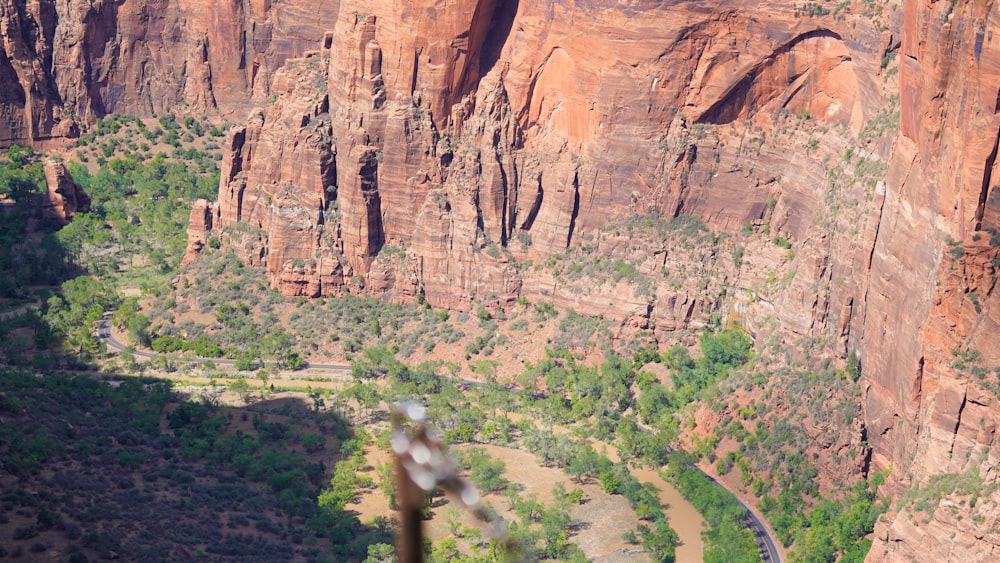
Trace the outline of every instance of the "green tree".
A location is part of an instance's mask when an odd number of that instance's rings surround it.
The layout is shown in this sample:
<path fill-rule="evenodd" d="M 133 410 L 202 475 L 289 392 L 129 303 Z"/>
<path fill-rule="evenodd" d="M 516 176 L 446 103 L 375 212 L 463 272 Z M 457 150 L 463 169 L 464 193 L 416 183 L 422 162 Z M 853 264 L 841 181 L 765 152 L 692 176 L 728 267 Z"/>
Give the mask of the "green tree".
<path fill-rule="evenodd" d="M 239 371 L 252 371 L 257 362 L 257 357 L 255 353 L 251 351 L 245 351 L 238 356 L 235 361 L 234 364 L 235 369 Z"/>
<path fill-rule="evenodd" d="M 372 380 L 385 377 L 395 380 L 408 380 L 408 368 L 397 359 L 392 351 L 382 345 L 365 349 L 359 358 L 352 362 L 352 376 L 357 380 Z"/>
<path fill-rule="evenodd" d="M 238 394 L 245 405 L 246 404 L 250 404 L 252 393 L 252 389 L 247 381 L 245 376 L 239 375 L 236 380 L 230 383 L 229 386 L 230 390 Z"/>
<path fill-rule="evenodd" d="M 298 353 L 294 352 L 288 352 L 285 358 L 284 362 L 288 369 L 295 370 L 300 370 L 303 366 L 304 362 L 302 358 Z"/>
<path fill-rule="evenodd" d="M 652 530 L 646 529 L 642 535 L 642 544 L 643 548 L 649 551 L 653 560 L 662 563 L 673 563 L 676 559 L 676 547 L 679 541 L 676 531 L 663 521 L 657 523 Z"/>
<path fill-rule="evenodd" d="M 318 413 L 325 405 L 325 401 L 324 392 L 320 389 L 313 389 L 310 385 L 307 389 L 307 394 L 312 402 L 312 409 L 314 413 Z"/>
<path fill-rule="evenodd" d="M 432 549 L 429 559 L 429 563 L 449 563 L 458 559 L 460 555 L 457 542 L 454 538 L 444 538 L 438 542 Z"/>
<path fill-rule="evenodd" d="M 328 489 L 323 490 L 318 499 L 319 506 L 323 509 L 337 513 L 343 511 L 348 503 L 353 502 L 357 495 L 356 491 L 358 484 L 356 472 L 353 464 L 346 460 L 337 463 Z"/>
<path fill-rule="evenodd" d="M 585 476 L 596 476 L 602 465 L 602 457 L 589 446 L 585 446 L 577 449 L 576 453 L 570 458 L 569 463 L 566 467 L 566 471 L 572 475 L 578 483 L 583 484 Z"/>
<path fill-rule="evenodd" d="M 148 317 L 139 313 L 135 313 L 128 319 L 127 329 L 129 337 L 137 344 L 146 347 L 150 346 L 151 340 L 148 331 L 150 324 Z"/>
<path fill-rule="evenodd" d="M 462 454 L 463 461 L 470 471 L 470 479 L 482 490 L 486 492 L 494 492 L 503 490 L 509 485 L 509 481 L 503 477 L 506 469 L 505 463 L 501 460 L 494 460 L 487 454 L 485 449 L 477 447 L 468 449 Z"/>
<path fill-rule="evenodd" d="M 398 508 L 397 501 L 397 491 L 394 466 L 392 462 L 385 462 L 375 467 L 379 487 L 388 500 L 390 509 L 396 510 Z"/>
<path fill-rule="evenodd" d="M 270 379 L 271 373 L 269 369 L 265 368 L 257 371 L 256 374 L 257 379 L 261 382 L 262 389 L 262 393 L 267 393 L 268 389 L 267 389 Z"/>
<path fill-rule="evenodd" d="M 564 509 L 560 507 L 553 507 L 544 511 L 540 521 L 545 547 L 545 554 L 547 558 L 560 559 L 565 558 L 569 547 L 569 535 L 567 530 L 572 521 L 570 514 Z"/>
<path fill-rule="evenodd" d="M 376 384 L 370 383 L 356 382 L 341 392 L 340 396 L 344 399 L 352 399 L 356 401 L 361 408 L 363 414 L 367 419 L 381 403 L 382 397 Z"/>
<path fill-rule="evenodd" d="M 383 543 L 368 545 L 367 556 L 362 563 L 396 563 L 396 558 L 394 548 L 391 544 Z"/>
<path fill-rule="evenodd" d="M 537 495 L 533 493 L 515 503 L 514 508 L 515 513 L 523 520 L 527 522 L 539 521 L 543 515 L 545 507 L 543 503 L 537 500 Z M 510 490 L 516 491 L 515 488 Z"/>

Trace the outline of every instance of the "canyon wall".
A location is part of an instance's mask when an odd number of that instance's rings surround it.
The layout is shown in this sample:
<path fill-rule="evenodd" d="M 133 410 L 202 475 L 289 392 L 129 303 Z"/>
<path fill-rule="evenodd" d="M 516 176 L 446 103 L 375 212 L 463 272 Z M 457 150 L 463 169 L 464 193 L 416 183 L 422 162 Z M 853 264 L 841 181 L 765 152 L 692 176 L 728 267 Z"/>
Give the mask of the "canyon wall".
<path fill-rule="evenodd" d="M 866 304 L 868 313 L 864 329 L 865 412 L 875 469 L 891 468 L 890 480 L 897 494 L 908 488 L 910 496 L 930 500 L 925 506 L 904 503 L 892 519 L 879 523 L 870 561 L 951 560 L 993 560 L 1000 554 L 996 437 L 1000 416 L 997 368 L 1000 364 L 1000 298 L 997 294 L 999 236 L 1000 188 L 996 188 L 997 146 L 1000 130 L 1000 33 L 1000 10 L 995 2 L 906 2 L 900 59 L 900 129 L 888 174 L 885 211 L 873 253 Z M 935 483 L 949 483 L 935 492 Z"/>
<path fill-rule="evenodd" d="M 74 135 L 108 111 L 146 115 L 167 111 L 216 114 L 241 122 L 228 136 L 218 203 L 194 206 L 188 261 L 214 236 L 224 239 L 286 295 L 313 296 L 366 292 L 462 310 L 501 306 L 521 297 L 615 320 L 621 330 L 670 331 L 706 325 L 719 317 L 738 318 L 760 339 L 815 339 L 840 359 L 858 351 L 863 366 L 865 433 L 874 470 L 890 470 L 887 490 L 900 499 L 925 496 L 945 477 L 977 487 L 944 487 L 919 509 L 900 503 L 877 528 L 872 560 L 989 559 L 997 549 L 996 402 L 1000 396 L 1000 299 L 996 291 L 1000 189 L 994 189 L 1000 122 L 1000 36 L 995 40 L 998 7 L 990 0 L 822 3 L 725 1 L 655 2 L 426 1 L 248 2 L 209 6 L 188 0 L 0 1 L 0 146 Z"/>
<path fill-rule="evenodd" d="M 993 188 L 1000 104 L 993 2 L 850 3 L 845 12 L 811 4 L 738 2 L 626 3 L 463 2 L 454 10 L 416 1 L 397 11 L 377 1 L 345 2 L 321 51 L 278 72 L 279 98 L 234 133 L 213 222 L 249 262 L 266 268 L 273 284 L 286 294 L 314 296 L 361 290 L 467 310 L 479 303 L 502 305 L 519 296 L 617 320 L 622 327 L 667 331 L 706 324 L 714 314 L 738 315 L 754 334 L 820 338 L 836 356 L 860 353 L 865 387 L 862 435 L 871 447 L 871 469 L 890 472 L 887 491 L 899 499 L 923 498 L 943 480 L 967 478 L 980 486 L 973 501 L 967 487 L 944 487 L 919 510 L 903 501 L 878 527 L 871 560 L 993 556 L 997 543 L 996 430 L 1000 341 L 996 286 L 1000 191 Z M 635 268 L 643 287 L 597 276 L 580 283 L 572 275 L 594 257 Z M 683 216 L 696 216 L 716 232 L 741 233 L 731 240 L 697 241 L 662 232 Z M 661 230 L 650 238 L 641 223 Z"/>
<path fill-rule="evenodd" d="M 296 0 L 275 3 L 265 0 L 226 3 L 183 0 L 1 0 L 0 5 L 0 129 L 0 147 L 74 136 L 87 124 L 111 112 L 147 116 L 172 111 L 182 114 L 215 115 L 238 120 L 244 119 L 250 108 L 266 102 L 271 74 L 288 58 L 318 47 L 326 31 L 333 26 L 339 3 Z"/>
<path fill-rule="evenodd" d="M 343 2 L 333 29 L 318 51 L 279 70 L 272 89 L 278 98 L 232 133 L 214 225 L 233 234 L 246 261 L 266 267 L 272 282 L 287 295 L 315 296 L 360 289 L 404 299 L 420 295 L 432 304 L 468 310 L 475 301 L 509 302 L 522 295 L 660 331 L 704 324 L 723 307 L 745 308 L 754 324 L 776 316 L 795 335 L 820 335 L 835 327 L 844 356 L 860 316 L 851 314 L 869 258 L 882 197 L 871 174 L 830 173 L 871 120 L 886 111 L 894 86 L 884 79 L 883 57 L 893 46 L 893 12 L 808 15 L 795 2 L 775 2 L 763 16 L 756 3 L 592 2 L 582 6 L 543 2 L 495 3 L 467 1 L 443 11 L 433 2 L 411 2 L 402 11 L 381 2 Z M 757 233 L 742 265 L 730 258 L 737 245 L 724 241 L 704 259 L 655 242 L 647 244 L 614 227 L 640 217 L 698 216 L 713 230 Z M 610 260 L 629 260 L 652 284 L 645 292 L 612 284 L 589 292 L 540 264 L 581 245 Z M 892 145 L 873 133 L 849 164 L 879 167 Z M 791 240 L 792 254 L 770 243 L 775 235 Z"/>

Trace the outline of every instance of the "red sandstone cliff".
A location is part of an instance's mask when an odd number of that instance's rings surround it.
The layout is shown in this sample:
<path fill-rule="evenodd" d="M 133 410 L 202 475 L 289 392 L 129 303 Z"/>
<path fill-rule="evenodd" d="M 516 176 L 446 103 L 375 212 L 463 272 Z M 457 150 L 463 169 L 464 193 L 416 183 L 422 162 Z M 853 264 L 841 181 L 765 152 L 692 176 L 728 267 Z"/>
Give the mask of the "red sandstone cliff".
<path fill-rule="evenodd" d="M 285 293 L 311 295 L 337 291 L 348 282 L 404 296 L 422 292 L 431 303 L 467 309 L 472 299 L 492 295 L 502 301 L 525 295 L 666 328 L 709 318 L 720 293 L 658 286 L 651 296 L 586 297 L 575 287 L 516 266 L 527 260 L 540 261 L 586 239 L 612 253 L 620 244 L 603 228 L 637 214 L 698 215 L 716 229 L 733 231 L 774 220 L 774 227 L 803 245 L 794 265 L 765 251 L 761 261 L 800 272 L 790 291 L 756 304 L 763 316 L 778 315 L 799 334 L 819 333 L 852 302 L 857 288 L 815 290 L 834 276 L 853 279 L 867 259 L 871 244 L 838 239 L 836 227 L 845 217 L 824 217 L 820 230 L 814 226 L 827 188 L 826 152 L 837 152 L 886 104 L 879 64 L 892 38 L 859 13 L 848 18 L 804 18 L 794 3 L 778 3 L 763 17 L 755 4 L 708 2 L 681 5 L 592 3 L 585 8 L 526 2 L 515 5 L 471 1 L 445 11 L 418 4 L 401 12 L 378 2 L 343 3 L 334 28 L 321 52 L 280 71 L 273 89 L 286 93 L 232 135 L 233 152 L 225 161 L 218 212 L 221 229 L 246 224 L 240 237 L 246 258 L 266 266 L 274 283 Z M 729 283 L 748 288 L 762 284 L 768 271 L 728 269 Z M 809 160 L 798 155 L 811 138 L 831 145 Z M 386 246 L 406 250 L 404 259 L 379 254 Z M 873 238 L 875 221 L 861 221 L 863 237 Z M 664 265 L 661 253 L 658 265 L 650 261 L 642 273 L 655 274 Z M 864 188 L 857 182 L 843 186 L 847 197 Z M 877 161 L 886 148 L 873 146 L 870 158 Z M 506 253 L 486 253 L 494 244 Z"/>
<path fill-rule="evenodd" d="M 164 112 L 169 108 L 179 113 L 214 114 L 242 120 L 252 106 L 266 102 L 271 75 L 286 59 L 317 47 L 325 31 L 332 27 L 339 3 L 296 0 L 275 3 L 265 0 L 242 2 L 206 2 L 187 0 L 164 0 L 152 2 L 109 0 L 39 0 L 31 2 L 1 0 L 0 11 L 0 146 L 41 141 L 55 137 L 76 136 L 80 126 L 111 112 L 144 115 Z"/>
<path fill-rule="evenodd" d="M 987 229 L 1000 227 L 1000 190 L 993 189 L 999 127 L 997 8 L 992 0 L 914 1 L 884 6 L 855 1 L 839 13 L 816 14 L 801 2 L 663 2 L 514 3 L 462 0 L 442 8 L 436 2 L 247 3 L 208 7 L 195 2 L 0 2 L 0 145 L 72 134 L 80 123 L 113 110 L 147 115 L 170 107 L 250 118 L 232 132 L 217 206 L 197 205 L 190 231 L 194 253 L 210 229 L 224 237 L 286 294 L 315 296 L 362 288 L 406 300 L 419 292 L 436 305 L 468 309 L 474 300 L 508 301 L 519 295 L 617 319 L 624 325 L 662 331 L 705 323 L 713 313 L 737 311 L 755 331 L 778 325 L 780 334 L 827 338 L 835 353 L 861 350 L 866 385 L 865 418 L 874 469 L 892 468 L 890 483 L 896 495 L 939 474 L 976 474 L 986 495 L 972 508 L 951 511 L 969 498 L 948 494 L 929 516 L 903 510 L 878 527 L 873 560 L 988 558 L 997 550 L 996 455 L 992 453 L 998 414 L 994 367 L 1000 365 L 1000 305 L 996 294 L 997 250 Z M 645 239 L 623 225 L 652 211 L 662 217 L 696 214 L 717 231 L 755 231 L 739 261 L 732 242 L 693 242 L 685 234 Z M 573 264 L 548 261 L 587 253 L 610 260 L 627 260 L 649 284 L 642 290 L 615 279 L 583 286 L 566 274 Z M 892 135 L 896 81 L 886 76 L 899 45 L 899 136 Z M 770 243 L 771 235 L 789 240 L 792 253 Z"/>
<path fill-rule="evenodd" d="M 999 555 L 998 517 L 996 431 L 1000 416 L 996 367 L 1000 365 L 1000 299 L 996 290 L 1000 246 L 988 230 L 999 228 L 1000 190 L 996 186 L 997 144 L 1000 133 L 1000 34 L 1000 7 L 993 1 L 922 2 L 907 2 L 901 52 L 901 101 L 900 130 L 887 178 L 885 213 L 873 253 L 864 337 L 866 382 L 865 410 L 876 469 L 891 466 L 896 488 L 926 486 L 935 475 L 963 475 L 976 485 L 975 497 L 947 487 L 926 512 L 907 506 L 888 523 L 880 524 L 869 559 L 876 561 L 941 560 L 993 560 Z"/>
<path fill-rule="evenodd" d="M 998 54 L 992 40 L 997 13 L 993 2 L 933 2 L 926 0 L 875 8 L 856 1 L 842 14 L 806 14 L 794 3 L 754 4 L 738 2 L 556 4 L 467 2 L 447 11 L 419 2 L 399 11 L 374 1 L 344 2 L 322 52 L 278 73 L 286 95 L 234 133 L 218 202 L 218 221 L 251 262 L 266 266 L 273 283 L 289 295 L 319 295 L 362 286 L 400 298 L 420 293 L 437 305 L 468 309 L 473 299 L 509 300 L 520 294 L 658 330 L 690 326 L 727 307 L 741 312 L 753 329 L 777 325 L 781 334 L 825 337 L 838 354 L 859 348 L 864 364 L 866 423 L 875 469 L 893 468 L 890 482 L 896 495 L 941 473 L 977 472 L 989 488 L 996 482 L 993 442 L 997 420 L 995 385 L 980 375 L 1000 363 L 995 259 L 988 230 L 1000 220 L 1000 192 L 992 188 L 998 135 Z M 996 494 L 988 488 L 989 502 L 977 505 L 974 525 L 962 525 L 944 508 L 931 515 L 936 524 L 918 526 L 905 510 L 878 528 L 873 560 L 905 560 L 963 552 L 986 558 L 995 550 Z M 766 226 L 793 244 L 792 254 L 750 240 L 741 264 L 730 263 L 725 244 L 696 256 L 604 228 L 652 210 L 665 218 L 693 213 L 721 232 Z M 631 258 L 653 287 L 640 293 L 614 284 L 581 288 L 555 269 L 536 265 L 583 246 L 608 259 Z M 901 36 L 899 134 L 893 144 L 895 81 L 885 76 Z M 666 283 L 656 271 L 693 272 L 709 283 Z"/>

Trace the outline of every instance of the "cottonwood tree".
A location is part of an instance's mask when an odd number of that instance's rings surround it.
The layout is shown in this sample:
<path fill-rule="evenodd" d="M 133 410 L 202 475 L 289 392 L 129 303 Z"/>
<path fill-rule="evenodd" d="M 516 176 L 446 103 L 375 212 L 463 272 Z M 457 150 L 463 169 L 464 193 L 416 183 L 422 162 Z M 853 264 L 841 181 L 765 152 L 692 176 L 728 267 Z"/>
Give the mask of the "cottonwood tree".
<path fill-rule="evenodd" d="M 239 375 L 236 380 L 229 384 L 230 390 L 238 394 L 245 405 L 250 405 L 252 398 L 252 394 L 251 387 L 247 381 L 245 376 Z"/>

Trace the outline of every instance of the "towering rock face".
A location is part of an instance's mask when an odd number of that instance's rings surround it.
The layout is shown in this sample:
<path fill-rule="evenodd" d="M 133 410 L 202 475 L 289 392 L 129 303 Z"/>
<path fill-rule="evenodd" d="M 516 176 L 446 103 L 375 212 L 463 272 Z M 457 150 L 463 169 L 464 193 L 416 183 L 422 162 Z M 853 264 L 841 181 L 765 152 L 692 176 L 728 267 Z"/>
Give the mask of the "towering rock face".
<path fill-rule="evenodd" d="M 217 226 L 231 227 L 230 240 L 236 243 L 248 263 L 267 267 L 274 282 L 290 295 L 319 295 L 335 291 L 344 283 L 343 250 L 336 201 L 336 156 L 331 147 L 331 128 L 328 98 L 324 91 L 326 55 L 313 54 L 306 58 L 292 61 L 278 74 L 273 86 L 279 101 L 252 115 L 245 126 L 230 132 L 228 152 L 223 160 Z"/>
<path fill-rule="evenodd" d="M 218 204 L 194 206 L 191 257 L 217 233 L 289 295 L 317 296 L 362 289 L 406 300 L 419 294 L 435 305 L 467 309 L 476 301 L 502 303 L 520 296 L 618 320 L 623 327 L 661 331 L 697 326 L 716 314 L 738 313 L 754 332 L 777 326 L 779 335 L 822 338 L 840 356 L 859 350 L 865 379 L 865 424 L 874 469 L 892 468 L 889 482 L 895 494 L 943 474 L 967 477 L 986 495 L 961 523 L 946 507 L 917 518 L 907 507 L 879 527 L 871 557 L 876 560 L 947 559 L 959 550 L 986 559 L 998 549 L 995 434 L 999 420 L 994 369 L 1000 364 L 1000 298 L 997 293 L 1000 190 L 994 187 L 1000 123 L 1000 40 L 993 0 L 822 3 L 701 0 L 686 2 L 559 2 L 472 0 L 450 2 L 365 0 L 208 3 L 185 0 L 0 0 L 0 146 L 74 134 L 84 123 L 111 111 L 145 115 L 174 110 L 249 118 L 230 134 Z M 697 216 L 716 231 L 756 233 L 738 241 L 700 240 L 688 217 Z M 588 287 L 574 282 L 573 271 L 597 268 L 596 256 L 618 269 Z M 941 506 L 973 504 L 959 492 L 945 491 Z M 649 283 L 630 286 L 621 280 L 635 275 Z"/>
<path fill-rule="evenodd" d="M 1000 126 L 1000 7 L 994 2 L 907 2 L 901 51 L 901 99 L 900 130 L 888 175 L 885 213 L 873 253 L 864 337 L 864 369 L 869 387 L 864 398 L 875 467 L 890 467 L 898 488 L 924 485 L 941 473 L 965 478 L 975 489 L 945 488 L 925 515 L 907 506 L 889 523 L 880 525 L 870 559 L 880 561 L 944 560 L 958 555 L 967 560 L 991 560 L 999 555 L 998 517 L 996 431 L 1000 418 L 996 367 L 1000 365 L 1000 297 L 997 292 L 999 236 L 994 236 L 1000 207 L 996 157 Z"/>
<path fill-rule="evenodd" d="M 852 282 L 830 289 L 832 277 L 851 279 L 867 265 L 881 197 L 862 181 L 845 182 L 842 196 L 863 201 L 850 226 L 861 234 L 848 241 L 837 227 L 848 218 L 821 214 L 819 203 L 830 196 L 828 153 L 837 153 L 888 103 L 880 64 L 894 37 L 874 22 L 892 22 L 891 14 L 806 17 L 793 2 L 777 2 L 763 15 L 756 3 L 702 2 L 682 4 L 595 2 L 582 6 L 534 2 L 502 3 L 467 1 L 444 10 L 431 2 L 410 2 L 401 10 L 381 2 L 344 2 L 320 52 L 280 72 L 273 90 L 288 92 L 233 134 L 217 211 L 222 229 L 241 229 L 240 246 L 249 260 L 266 265 L 273 282 L 288 294 L 316 295 L 361 285 L 404 298 L 421 292 L 431 303 L 464 309 L 486 296 L 502 301 L 525 295 L 649 326 L 675 328 L 704 321 L 717 309 L 726 283 L 747 289 L 763 284 L 774 266 L 798 271 L 790 291 L 749 304 L 759 320 L 776 314 L 798 334 L 819 334 L 834 323 L 843 324 L 844 341 L 861 317 L 848 314 L 859 292 Z M 541 262 L 581 242 L 622 254 L 631 246 L 607 226 L 649 213 L 667 218 L 696 214 L 716 229 L 733 231 L 768 224 L 803 247 L 793 257 L 766 251 L 757 269 L 720 265 L 722 283 L 711 291 L 660 284 L 649 294 L 585 295 L 546 272 L 519 266 L 527 261 Z M 640 265 L 643 274 L 661 275 L 666 249 L 641 249 L 659 257 Z M 888 146 L 871 143 L 865 155 L 874 162 L 887 155 Z M 804 160 L 796 154 L 822 141 L 824 147 Z"/>
<path fill-rule="evenodd" d="M 999 44 L 992 39 L 998 11 L 992 1 L 938 2 L 923 0 L 880 6 L 855 2 L 833 13 L 817 5 L 738 2 L 600 2 L 580 3 L 464 1 L 445 10 L 430 2 L 408 2 L 401 8 L 373 0 L 345 0 L 319 52 L 278 73 L 283 96 L 233 133 L 217 210 L 217 227 L 287 295 L 319 295 L 360 288 L 405 299 L 419 293 L 436 305 L 469 309 L 473 300 L 502 302 L 521 295 L 659 331 L 695 326 L 714 312 L 736 311 L 753 330 L 776 326 L 781 334 L 823 337 L 834 353 L 860 352 L 865 382 L 865 429 L 875 470 L 892 469 L 889 485 L 895 495 L 944 473 L 965 476 L 987 487 L 968 525 L 943 508 L 923 527 L 906 507 L 877 529 L 874 560 L 945 559 L 959 550 L 987 558 L 996 551 L 995 434 L 999 397 L 991 370 L 1000 364 L 1000 304 L 996 292 L 1000 190 L 993 188 L 998 138 Z M 747 242 L 746 253 L 716 242 L 694 257 L 682 236 L 677 247 L 630 236 L 637 220 L 695 215 L 717 231 L 771 231 L 763 245 Z M 558 261 L 582 252 L 633 264 L 653 285 L 643 292 L 605 281 L 599 288 L 575 286 Z M 945 491 L 942 505 L 964 503 L 959 492 Z M 899 94 L 891 73 L 898 48 Z M 768 244 L 771 236 L 792 248 L 792 253 Z M 689 281 L 664 280 L 680 270 Z"/>
<path fill-rule="evenodd" d="M 44 172 L 47 189 L 43 197 L 42 212 L 42 217 L 65 225 L 72 221 L 74 215 L 79 209 L 84 208 L 90 204 L 90 198 L 72 178 L 62 163 L 50 160 L 45 163 Z"/>
<path fill-rule="evenodd" d="M 252 106 L 264 103 L 268 96 L 271 75 L 288 57 L 301 55 L 306 48 L 314 48 L 333 24 L 339 3 L 297 0 L 275 3 L 265 0 L 226 3 L 179 0 L 138 1 L 134 0 L 39 0 L 32 2 L 1 0 L 0 5 L 0 141 L 0 146 L 77 135 L 80 125 L 112 112 L 145 115 L 173 111 L 196 114 L 218 114 L 242 120 Z"/>

